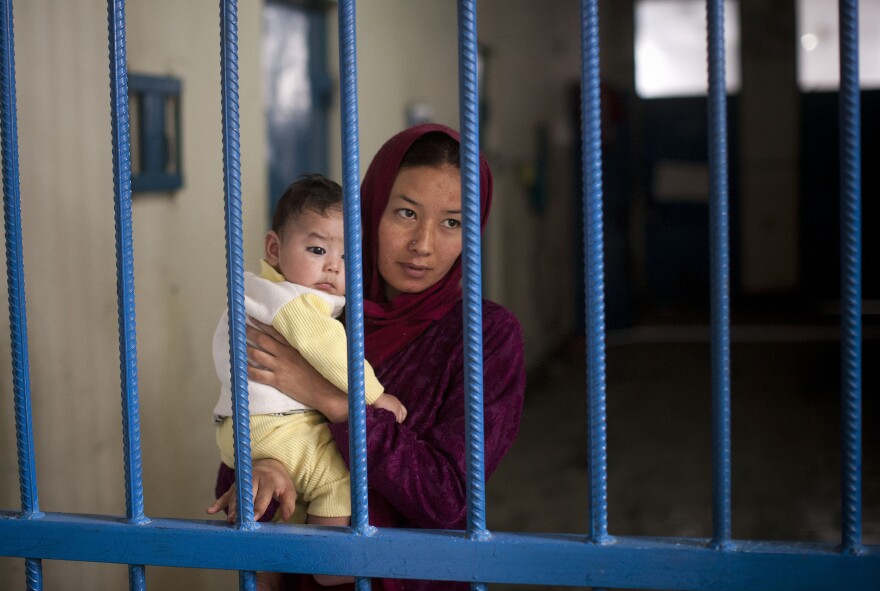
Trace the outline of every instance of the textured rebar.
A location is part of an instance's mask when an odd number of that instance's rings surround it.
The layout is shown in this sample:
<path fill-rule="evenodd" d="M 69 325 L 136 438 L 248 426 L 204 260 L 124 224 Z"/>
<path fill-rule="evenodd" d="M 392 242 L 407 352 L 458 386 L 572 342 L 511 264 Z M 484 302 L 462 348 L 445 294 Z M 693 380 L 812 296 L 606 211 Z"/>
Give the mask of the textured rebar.
<path fill-rule="evenodd" d="M 13 10 L 11 0 L 2 0 L 0 7 L 0 45 L 2 72 L 0 79 L 2 118 L 0 129 L 2 136 L 2 162 L 7 282 L 10 325 L 11 356 L 16 428 L 16 434 L 22 518 L 29 519 L 40 517 L 36 476 L 30 385 L 22 233 L 15 78 Z M 29 591 L 40 591 L 42 587 L 41 559 L 25 559 L 26 586 Z"/>
<path fill-rule="evenodd" d="M 241 193 L 240 138 L 237 38 L 237 3 L 233 0 L 220 0 L 221 110 L 223 158 L 224 201 L 226 236 L 227 292 L 230 344 L 232 405 L 237 499 L 237 527 L 242 530 L 252 530 L 258 527 L 254 520 L 249 418 L 249 405 L 247 379 L 246 335 L 244 298 L 244 280 Z M 254 591 L 256 587 L 256 576 L 254 571 L 241 571 L 239 575 L 240 589 L 244 591 Z"/>
<path fill-rule="evenodd" d="M 590 536 L 593 542 L 603 543 L 608 539 L 607 464 L 606 383 L 603 236 L 602 154 L 601 149 L 599 57 L 599 24 L 597 0 L 580 0 L 582 49 L 581 113 L 583 156 L 582 160 L 584 208 L 583 214 L 586 305 L 586 360 L 588 392 L 588 417 L 590 501 Z"/>
<path fill-rule="evenodd" d="M 487 539 L 492 537 L 486 528 L 486 501 L 484 457 L 482 323 L 480 205 L 478 70 L 476 0 L 459 0 L 458 9 L 459 44 L 459 100 L 461 139 L 460 159 L 462 190 L 463 232 L 462 258 L 464 285 L 464 344 L 465 362 L 464 373 L 466 397 L 466 448 L 468 515 L 468 537 L 472 539 Z"/>
<path fill-rule="evenodd" d="M 25 575 L 26 577 L 26 587 L 27 591 L 40 591 L 43 589 L 42 562 L 40 559 L 26 559 L 25 563 L 26 569 Z"/>
<path fill-rule="evenodd" d="M 339 3 L 338 17 L 341 88 L 341 128 L 345 229 L 346 275 L 347 290 L 346 319 L 349 390 L 349 448 L 352 504 L 351 530 L 357 535 L 372 535 L 377 529 L 369 524 L 367 455 L 366 446 L 366 407 L 364 391 L 364 327 L 360 195 L 358 106 L 356 32 L 356 13 L 354 0 L 345 0 Z M 355 588 L 359 591 L 371 591 L 371 580 L 366 577 L 356 577 Z"/>
<path fill-rule="evenodd" d="M 341 116 L 345 233 L 347 299 L 346 304 L 346 326 L 348 341 L 349 417 L 350 431 L 349 446 L 352 502 L 352 527 L 354 532 L 361 535 L 370 535 L 376 530 L 369 525 L 367 471 L 365 398 L 364 393 L 364 343 L 363 288 L 361 245 L 361 221 L 359 183 L 359 153 L 357 67 L 355 2 L 351 0 L 340 3 L 338 14 L 341 82 Z M 369 589 L 369 579 L 358 580 L 358 589 Z"/>
<path fill-rule="evenodd" d="M 862 503 L 861 446 L 862 389 L 861 262 L 861 154 L 860 131 L 860 92 L 858 38 L 858 0 L 842 0 L 839 4 L 840 28 L 840 204 L 841 264 L 841 333 L 842 443 L 842 545 L 844 552 L 857 553 L 862 545 L 861 507 Z"/>
<path fill-rule="evenodd" d="M 12 353 L 13 387 L 14 387 L 20 490 L 22 513 L 26 516 L 39 513 L 34 453 L 33 430 L 30 397 L 29 366 L 22 239 L 16 103 L 13 20 L 11 0 L 2 0 L 0 32 L 3 36 L 1 47 L 3 69 L 0 81 L 2 93 L 2 154 L 6 259 Z"/>
<path fill-rule="evenodd" d="M 126 53 L 124 0 L 109 0 L 108 5 L 110 56 L 110 90 L 115 222 L 120 361 L 123 411 L 123 436 L 127 494 L 126 498 L 128 517 L 133 521 L 144 521 L 138 402 L 138 370 L 137 361 L 131 204 L 130 142 Z"/>
<path fill-rule="evenodd" d="M 123 441 L 127 517 L 132 524 L 142 524 L 148 521 L 144 514 L 144 509 L 140 439 L 140 422 L 138 396 L 138 377 L 131 203 L 130 144 L 126 49 L 125 0 L 108 0 L 108 16 L 111 114 L 116 250 L 117 285 Z M 129 565 L 129 586 L 132 591 L 143 591 L 146 587 L 144 565 Z"/>
<path fill-rule="evenodd" d="M 708 112 L 710 187 L 710 266 L 712 398 L 713 435 L 712 440 L 713 466 L 713 547 L 722 548 L 729 542 L 731 535 L 731 472 L 730 345 L 728 180 L 724 24 L 724 0 L 708 0 L 707 5 L 708 68 Z"/>

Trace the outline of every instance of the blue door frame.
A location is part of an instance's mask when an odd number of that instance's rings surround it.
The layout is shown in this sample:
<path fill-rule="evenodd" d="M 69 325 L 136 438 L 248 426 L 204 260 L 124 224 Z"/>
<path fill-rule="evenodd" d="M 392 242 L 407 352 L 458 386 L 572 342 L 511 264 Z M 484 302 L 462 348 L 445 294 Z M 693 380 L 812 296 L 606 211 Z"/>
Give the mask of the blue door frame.
<path fill-rule="evenodd" d="M 843 497 L 840 545 L 736 540 L 731 538 L 730 463 L 729 267 L 725 90 L 721 0 L 709 0 L 710 91 L 709 96 L 710 232 L 713 398 L 714 527 L 711 539 L 614 537 L 608 532 L 602 192 L 597 0 L 580 0 L 583 48 L 582 113 L 586 319 L 590 468 L 589 529 L 581 535 L 492 533 L 486 530 L 482 446 L 480 319 L 472 311 L 480 308 L 479 224 L 465 224 L 464 249 L 468 393 L 468 459 L 468 530 L 460 531 L 375 529 L 369 526 L 366 499 L 366 462 L 352 465 L 352 527 L 336 529 L 289 525 L 258 525 L 253 518 L 245 368 L 238 121 L 236 3 L 221 2 L 224 183 L 227 215 L 230 340 L 234 371 L 236 447 L 240 508 L 237 523 L 149 518 L 143 512 L 133 290 L 130 173 L 121 163 L 129 162 L 127 115 L 124 2 L 109 0 L 111 93 L 116 211 L 126 499 L 126 516 L 44 513 L 39 510 L 30 410 L 18 168 L 11 0 L 0 0 L 0 48 L 5 62 L 2 74 L 4 207 L 22 508 L 0 511 L 0 555 L 26 559 L 28 589 L 42 589 L 42 559 L 130 564 L 130 588 L 146 589 L 145 570 L 148 565 L 240 570 L 242 589 L 254 589 L 254 570 L 355 574 L 359 590 L 370 588 L 369 576 L 470 581 L 476 590 L 491 582 L 607 587 L 720 590 L 787 589 L 876 589 L 880 583 L 880 547 L 861 543 L 861 392 L 859 123 L 855 0 L 841 1 L 843 71 L 841 128 L 843 295 Z M 477 217 L 479 212 L 476 1 L 459 1 L 463 204 L 466 216 Z M 344 188 L 348 214 L 358 221 L 358 156 L 354 1 L 340 1 Z M 350 359 L 362 359 L 362 310 L 357 223 L 346 223 L 346 251 L 352 254 L 347 270 L 352 293 L 347 312 Z M 365 457 L 363 363 L 350 363 L 352 457 Z"/>

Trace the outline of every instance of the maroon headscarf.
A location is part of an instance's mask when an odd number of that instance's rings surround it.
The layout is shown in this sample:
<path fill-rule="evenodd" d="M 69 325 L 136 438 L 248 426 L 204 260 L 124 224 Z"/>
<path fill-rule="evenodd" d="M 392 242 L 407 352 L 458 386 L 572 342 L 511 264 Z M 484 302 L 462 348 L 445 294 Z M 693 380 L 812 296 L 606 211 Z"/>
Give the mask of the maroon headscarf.
<path fill-rule="evenodd" d="M 361 187 L 363 242 L 364 309 L 365 321 L 365 356 L 374 367 L 379 367 L 388 358 L 409 344 L 433 322 L 443 317 L 461 299 L 461 256 L 457 259 L 445 277 L 423 292 L 410 294 L 401 293 L 391 302 L 386 301 L 384 281 L 378 272 L 378 235 L 379 223 L 387 204 L 392 187 L 404 156 L 415 141 L 429 132 L 442 132 L 460 143 L 460 135 L 451 128 L 438 124 L 422 124 L 407 129 L 390 138 L 377 152 L 368 169 Z M 492 196 L 492 176 L 487 162 L 481 153 L 480 158 L 480 223 L 482 232 L 487 220 Z"/>

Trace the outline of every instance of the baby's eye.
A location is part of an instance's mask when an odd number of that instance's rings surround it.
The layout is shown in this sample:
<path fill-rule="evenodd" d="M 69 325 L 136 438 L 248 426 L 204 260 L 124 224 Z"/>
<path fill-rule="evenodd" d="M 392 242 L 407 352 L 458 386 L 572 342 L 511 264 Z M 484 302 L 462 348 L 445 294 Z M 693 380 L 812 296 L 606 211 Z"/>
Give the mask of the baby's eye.
<path fill-rule="evenodd" d="M 449 229 L 455 229 L 461 227 L 461 221 L 457 219 L 451 218 L 443 221 L 442 224 Z"/>
<path fill-rule="evenodd" d="M 415 213 L 412 209 L 402 208 L 397 210 L 398 215 L 402 217 L 407 219 L 411 219 L 415 217 Z"/>
<path fill-rule="evenodd" d="M 322 255 L 326 254 L 326 250 L 324 248 L 316 246 L 311 246 L 313 247 L 307 247 L 307 251 L 319 256 Z"/>

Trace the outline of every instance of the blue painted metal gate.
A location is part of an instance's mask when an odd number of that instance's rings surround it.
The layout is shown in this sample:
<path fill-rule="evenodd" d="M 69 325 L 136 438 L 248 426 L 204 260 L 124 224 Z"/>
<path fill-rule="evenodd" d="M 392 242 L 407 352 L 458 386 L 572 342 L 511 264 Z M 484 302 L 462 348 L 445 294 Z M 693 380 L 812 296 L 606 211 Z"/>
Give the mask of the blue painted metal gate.
<path fill-rule="evenodd" d="M 124 1 L 109 0 L 111 97 L 126 498 L 126 516 L 43 513 L 39 508 L 31 415 L 19 192 L 12 0 L 1 0 L 0 29 L 4 205 L 21 501 L 21 509 L 0 511 L 0 555 L 25 558 L 28 589 L 42 589 L 41 560 L 48 559 L 129 564 L 131 589 L 146 589 L 145 568 L 150 565 L 240 570 L 242 589 L 253 589 L 255 570 L 356 574 L 359 589 L 369 589 L 369 576 L 469 581 L 478 589 L 491 582 L 662 589 L 876 589 L 880 584 L 880 547 L 863 545 L 861 533 L 861 447 L 860 138 L 856 0 L 841 1 L 841 126 L 843 294 L 843 499 L 841 545 L 748 541 L 731 539 L 729 285 L 726 131 L 722 0 L 708 0 L 711 207 L 714 523 L 712 539 L 614 537 L 608 532 L 607 507 L 603 251 L 597 0 L 581 0 L 583 75 L 582 109 L 587 347 L 590 469 L 589 530 L 581 535 L 492 533 L 486 529 L 482 445 L 479 224 L 465 224 L 465 279 L 468 412 L 468 528 L 465 532 L 376 529 L 368 524 L 364 416 L 362 363 L 349 363 L 355 393 L 350 404 L 353 514 L 351 528 L 334 530 L 287 525 L 258 526 L 254 521 L 248 432 L 241 234 L 236 2 L 221 2 L 222 119 L 228 253 L 227 260 L 236 417 L 236 458 L 240 504 L 237 524 L 150 518 L 144 514 L 141 470 L 132 250 Z M 359 243 L 357 86 L 354 1 L 340 2 L 344 186 L 346 190 L 346 251 L 354 254 L 346 268 L 352 295 L 347 311 L 350 358 L 364 356 Z M 470 220 L 479 216 L 476 0 L 459 0 L 463 207 Z"/>

